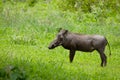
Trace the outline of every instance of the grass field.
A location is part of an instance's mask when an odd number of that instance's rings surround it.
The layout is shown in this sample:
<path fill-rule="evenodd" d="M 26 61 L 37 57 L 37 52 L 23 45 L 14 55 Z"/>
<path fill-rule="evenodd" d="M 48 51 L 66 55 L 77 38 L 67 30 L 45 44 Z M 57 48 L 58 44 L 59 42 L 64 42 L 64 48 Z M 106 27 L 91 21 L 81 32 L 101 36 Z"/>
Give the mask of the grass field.
<path fill-rule="evenodd" d="M 93 18 L 95 16 L 92 14 L 84 14 L 84 16 L 81 12 L 78 17 L 78 13 L 66 12 L 62 12 L 58 10 L 54 9 L 54 7 L 47 5 L 37 5 L 34 7 L 28 8 L 27 9 L 25 4 L 20 4 L 16 6 L 15 5 L 7 4 L 6 6 L 5 4 L 3 11 L 0 15 L 0 47 L 0 67 L 1 69 L 5 67 L 6 66 L 17 66 L 23 71 L 27 78 L 25 79 L 30 80 L 119 80 L 120 78 L 120 58 L 119 60 L 120 54 L 120 31 L 119 14 L 114 17 L 109 17 L 106 19 L 101 19 L 97 21 Z M 76 53 L 73 63 L 69 63 L 69 51 L 66 50 L 61 47 L 56 48 L 53 50 L 49 50 L 48 47 L 49 43 L 54 39 L 57 33 L 57 29 L 60 28 L 60 27 L 66 29 L 73 32 L 87 34 L 98 34 L 106 36 L 110 44 L 111 48 L 112 55 L 110 57 L 109 54 L 109 50 L 107 45 L 105 53 L 107 55 L 107 59 L 108 63 L 106 67 L 101 67 L 100 64 L 101 63 L 99 54 L 95 51 L 91 53 L 79 52 Z M 13 74 L 14 73 L 10 73 L 10 79 L 12 80 L 16 80 L 17 73 Z M 3 80 L 7 78 L 5 78 L 0 78 L 0 80 Z"/>

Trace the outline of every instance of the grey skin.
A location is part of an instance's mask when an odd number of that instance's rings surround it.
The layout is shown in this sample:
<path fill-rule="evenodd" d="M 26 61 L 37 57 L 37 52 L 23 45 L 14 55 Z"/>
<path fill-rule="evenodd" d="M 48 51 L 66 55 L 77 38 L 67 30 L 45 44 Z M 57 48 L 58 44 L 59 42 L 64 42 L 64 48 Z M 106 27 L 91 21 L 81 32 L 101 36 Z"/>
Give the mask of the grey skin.
<path fill-rule="evenodd" d="M 62 46 L 64 48 L 69 50 L 70 52 L 69 56 L 70 62 L 72 62 L 75 55 L 76 50 L 77 51 L 90 52 L 91 52 L 95 50 L 97 50 L 97 51 L 100 55 L 101 60 L 101 64 L 102 68 L 104 66 L 106 66 L 107 62 L 107 57 L 104 53 L 105 47 L 108 43 L 109 49 L 110 50 L 110 48 L 109 44 L 107 40 L 104 36 L 96 35 L 87 35 L 75 33 L 72 33 L 67 30 L 61 29 L 57 35 L 55 39 L 56 40 L 53 40 L 50 44 L 48 48 L 51 49 L 53 49 L 58 46 Z M 110 51 L 110 55 L 111 55 L 111 51 Z"/>

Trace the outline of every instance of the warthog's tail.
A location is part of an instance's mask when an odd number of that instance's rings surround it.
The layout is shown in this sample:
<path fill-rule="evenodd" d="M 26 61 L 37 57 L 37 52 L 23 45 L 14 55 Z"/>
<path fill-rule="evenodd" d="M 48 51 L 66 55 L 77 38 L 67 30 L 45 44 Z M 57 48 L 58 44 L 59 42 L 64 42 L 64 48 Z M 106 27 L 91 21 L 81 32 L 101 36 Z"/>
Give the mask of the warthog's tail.
<path fill-rule="evenodd" d="M 109 42 L 107 40 L 106 38 L 107 43 L 108 43 L 109 51 L 110 51 L 109 55 L 111 55 L 111 50 Z"/>

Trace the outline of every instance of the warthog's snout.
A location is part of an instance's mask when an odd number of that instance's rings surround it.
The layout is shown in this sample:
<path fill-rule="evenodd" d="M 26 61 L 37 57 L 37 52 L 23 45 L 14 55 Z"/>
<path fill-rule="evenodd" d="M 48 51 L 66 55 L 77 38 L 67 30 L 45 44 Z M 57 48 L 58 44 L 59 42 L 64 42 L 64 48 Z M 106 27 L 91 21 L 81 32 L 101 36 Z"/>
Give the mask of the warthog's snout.
<path fill-rule="evenodd" d="M 51 49 L 49 46 L 48 49 Z"/>
<path fill-rule="evenodd" d="M 55 40 L 51 42 L 48 48 L 51 49 L 53 49 L 61 44 L 61 42 L 57 39 L 55 39 Z"/>
<path fill-rule="evenodd" d="M 56 47 L 55 46 L 53 43 L 49 45 L 48 49 L 52 49 Z"/>
<path fill-rule="evenodd" d="M 53 48 L 49 46 L 48 49 L 52 49 Z"/>

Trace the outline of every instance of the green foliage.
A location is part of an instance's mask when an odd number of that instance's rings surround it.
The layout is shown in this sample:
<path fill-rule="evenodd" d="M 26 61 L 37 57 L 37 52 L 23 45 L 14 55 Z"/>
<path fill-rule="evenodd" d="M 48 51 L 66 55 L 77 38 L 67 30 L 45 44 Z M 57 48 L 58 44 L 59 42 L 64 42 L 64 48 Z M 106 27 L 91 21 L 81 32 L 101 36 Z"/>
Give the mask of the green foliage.
<path fill-rule="evenodd" d="M 22 68 L 11 66 L 7 66 L 5 67 L 0 69 L 0 80 L 26 80 L 27 78 L 27 77 L 24 70 Z"/>
<path fill-rule="evenodd" d="M 89 13 L 93 13 L 94 14 L 96 19 L 107 18 L 112 15 L 115 16 L 116 16 L 116 14 L 120 13 L 120 8 L 119 10 L 120 6 L 120 1 L 118 0 L 61 0 L 63 1 L 59 0 L 58 1 L 57 3 L 59 8 L 64 11 L 80 12 Z"/>
<path fill-rule="evenodd" d="M 3 4 L 1 0 L 0 2 L 0 12 L 2 12 L 3 8 Z"/>
<path fill-rule="evenodd" d="M 57 3 L 60 9 L 64 11 L 71 10 L 69 11 L 74 11 L 75 10 L 74 5 L 75 5 L 75 1 L 73 0 L 61 0 L 63 1 L 59 0 Z"/>
<path fill-rule="evenodd" d="M 119 58 L 120 54 L 119 46 L 120 40 L 120 23 L 119 25 L 120 19 L 120 14 L 118 14 L 119 10 L 114 10 L 119 7 L 119 2 L 120 1 L 116 2 L 113 0 L 110 2 L 107 0 L 98 1 L 94 0 L 58 0 L 35 0 L 37 1 L 32 0 L 26 1 L 22 0 L 22 2 L 18 0 L 15 2 L 12 0 L 14 4 L 10 2 L 3 2 L 4 6 L 2 4 L 2 11 L 0 14 L 0 55 L 0 76 L 3 76 L 7 74 L 4 70 L 6 65 L 16 65 L 17 67 L 13 72 L 12 70 L 9 74 L 11 75 L 12 80 L 22 77 L 24 79 L 22 80 L 28 79 L 26 80 L 74 80 L 72 79 L 79 80 L 119 80 L 120 78 L 119 73 L 120 75 L 120 67 L 119 62 L 120 62 Z M 70 31 L 78 33 L 91 34 L 100 34 L 106 36 L 109 42 L 111 47 L 112 54 L 109 58 L 109 50 L 107 46 L 106 49 L 105 54 L 107 55 L 108 63 L 106 67 L 102 68 L 100 66 L 100 59 L 99 55 L 96 51 L 92 53 L 78 52 L 77 52 L 73 63 L 69 64 L 69 51 L 66 50 L 61 47 L 59 47 L 53 50 L 48 50 L 48 46 L 50 42 L 54 39 L 57 33 L 57 28 L 62 28 L 67 29 Z M 33 5 L 34 6 L 29 6 L 29 4 Z M 0 80 L 3 78 L 4 77 L 0 77 Z M 27 78 L 26 77 L 27 74 Z"/>
<path fill-rule="evenodd" d="M 27 2 L 30 7 L 32 7 L 39 1 L 37 0 L 26 0 L 29 2 Z"/>

